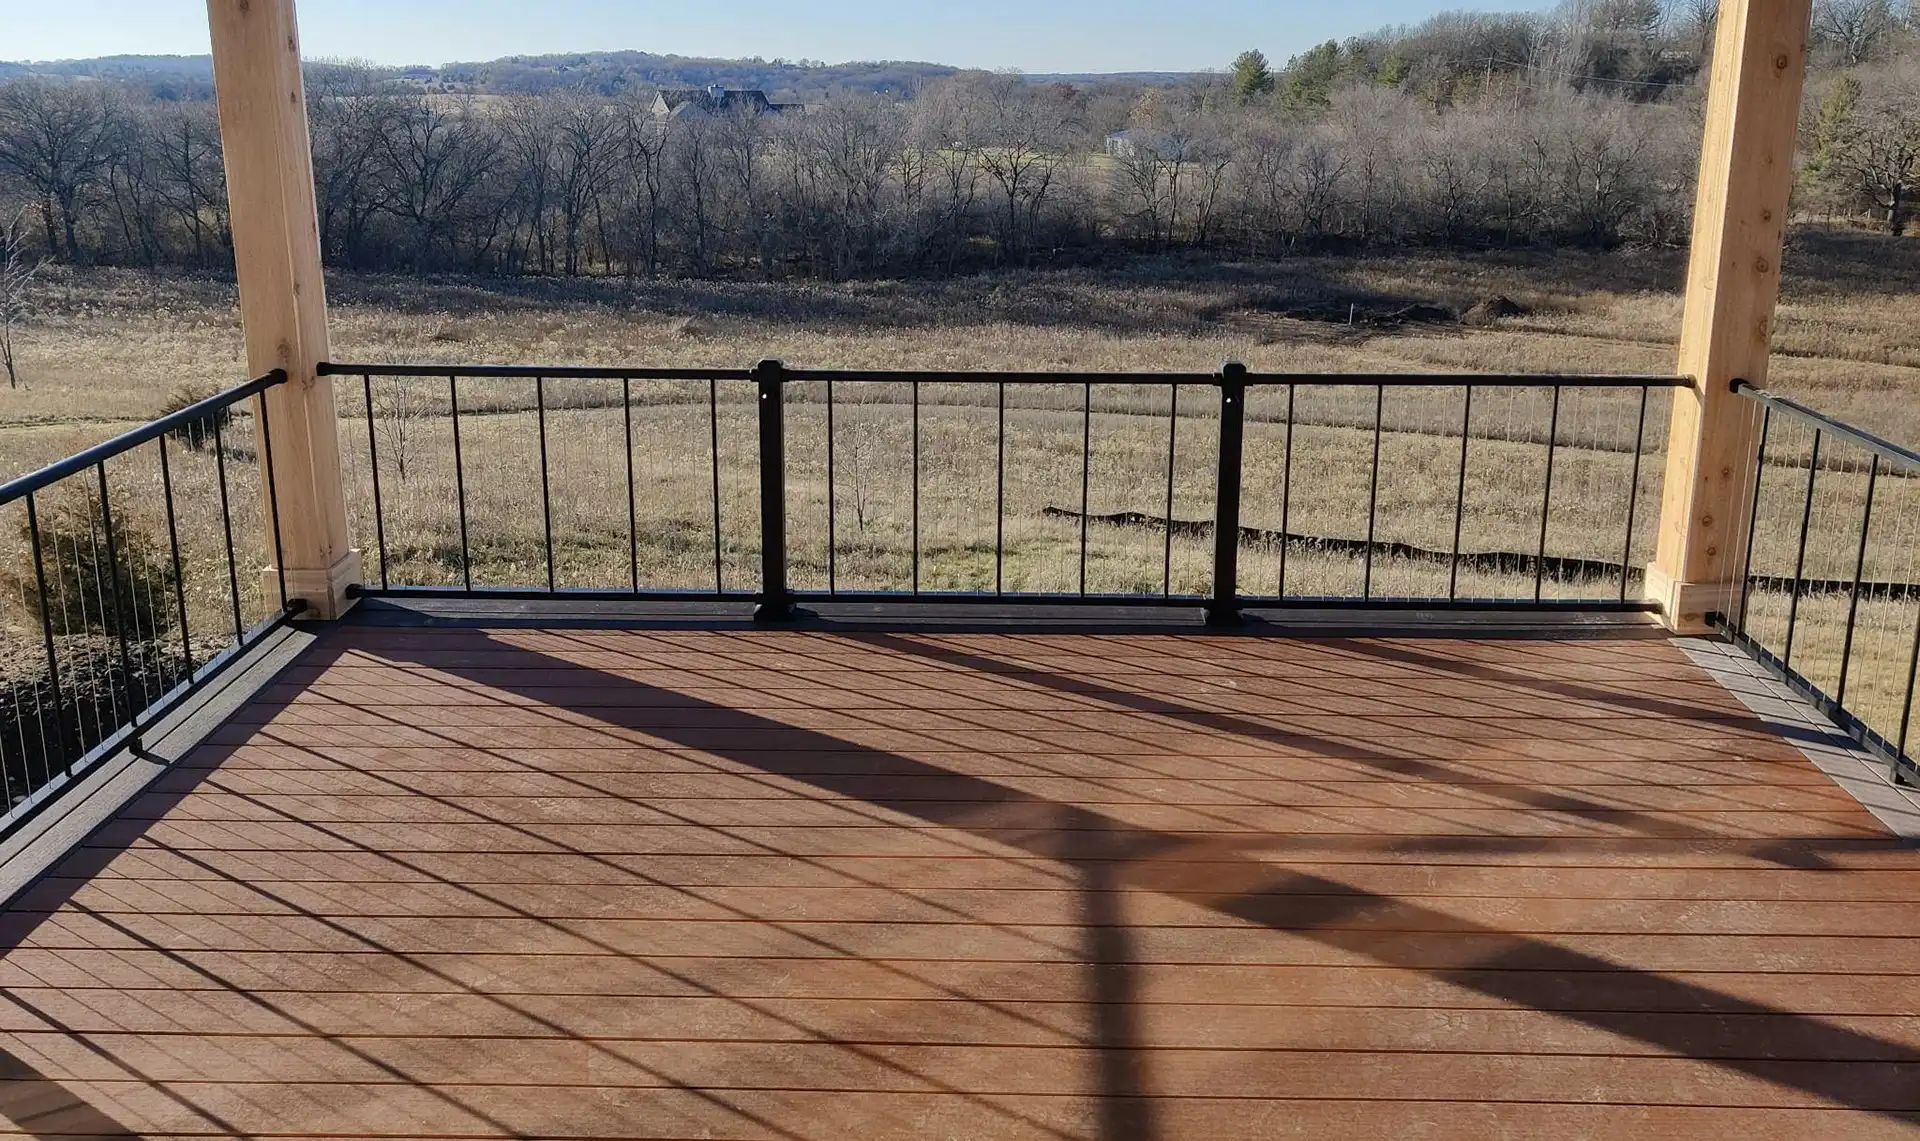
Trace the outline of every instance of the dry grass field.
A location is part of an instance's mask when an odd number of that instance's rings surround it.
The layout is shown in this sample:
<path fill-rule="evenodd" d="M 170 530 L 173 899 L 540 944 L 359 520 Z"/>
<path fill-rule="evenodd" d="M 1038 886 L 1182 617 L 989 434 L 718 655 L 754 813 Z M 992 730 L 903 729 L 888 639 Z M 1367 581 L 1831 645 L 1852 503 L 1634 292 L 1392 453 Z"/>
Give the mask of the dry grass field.
<path fill-rule="evenodd" d="M 1321 257 L 1241 267 L 1144 260 L 1117 268 L 837 286 L 344 278 L 331 282 L 336 359 L 397 362 L 743 366 L 768 356 L 802 367 L 1207 371 L 1232 358 L 1259 370 L 1664 372 L 1671 369 L 1683 260 L 1676 252 Z M 906 589 L 969 590 L 1205 593 L 1211 541 L 1138 527 L 1086 526 L 1045 509 L 1081 510 L 1084 453 L 1088 512 L 1163 515 L 1211 519 L 1218 397 L 1190 389 L 1173 408 L 1165 385 L 1010 388 L 1003 436 L 994 386 L 928 387 L 919 393 L 917 511 L 911 390 L 886 383 L 835 386 L 832 485 L 824 388 L 796 385 L 788 410 L 790 542 L 796 588 Z M 640 382 L 588 381 L 546 385 L 554 578 L 560 586 L 626 586 L 754 589 L 758 571 L 758 479 L 751 386 Z M 0 394 L 0 476 L 18 475 L 152 417 L 178 389 L 219 387 L 244 379 L 232 286 L 218 280 L 93 271 L 49 276 L 20 342 L 27 388 Z M 462 555 L 446 381 L 374 379 L 371 390 L 391 582 L 545 586 L 547 554 L 532 381 L 462 381 L 460 389 L 470 563 Z M 1379 485 L 1370 484 L 1375 392 L 1308 387 L 1259 389 L 1249 397 L 1244 523 L 1330 539 L 1364 539 L 1373 498 L 1377 540 L 1449 551 L 1460 476 L 1462 389 L 1386 392 Z M 1900 441 L 1920 441 L 1920 265 L 1920 242 L 1810 229 L 1794 235 L 1771 386 Z M 1667 395 L 1653 393 L 1640 435 L 1640 393 L 1567 392 L 1561 404 L 1545 542 L 1548 554 L 1638 565 L 1650 556 L 1664 456 Z M 1475 396 L 1459 547 L 1468 552 L 1532 552 L 1540 540 L 1550 394 L 1482 391 Z M 217 633 L 233 609 L 215 458 L 177 444 L 172 452 L 191 625 Z M 1876 725 L 1900 721 L 1916 603 L 1893 596 L 1863 602 L 1849 696 Z M 1806 574 L 1846 580 L 1856 569 L 1867 460 L 1831 446 L 1823 454 Z M 1246 594 L 1280 594 L 1296 595 L 1357 595 L 1367 588 L 1367 560 L 1305 544 L 1249 544 L 1241 559 Z M 1807 480 L 1807 433 L 1780 429 L 1762 483 L 1757 573 L 1792 574 Z M 1882 475 L 1864 573 L 1872 581 L 1920 582 L 1920 483 Z M 244 616 L 267 610 L 250 418 L 233 425 L 230 481 Z M 338 385 L 355 523 L 373 575 L 380 574 L 364 388 L 356 377 Z M 1831 688 L 1838 679 L 1845 597 L 1806 600 L 1795 665 Z M 125 525 L 168 544 L 156 458 L 150 447 L 112 472 Z M 1366 318 L 1419 302 L 1461 310 L 1498 295 L 1527 310 L 1488 326 L 1375 324 Z M 1370 567 L 1374 595 L 1445 596 L 1452 571 L 1444 561 L 1380 557 Z M 1462 596 L 1532 597 L 1534 577 L 1464 569 Z M 1623 584 L 1614 576 L 1544 580 L 1545 596 L 1617 597 Z M 1755 623 L 1784 632 L 1788 599 L 1758 595 Z M 25 595 L 16 571 L 5 604 L 17 650 Z M 10 564 L 20 564 L 17 519 L 0 519 Z M 1357 323 L 1306 318 L 1353 311 Z"/>

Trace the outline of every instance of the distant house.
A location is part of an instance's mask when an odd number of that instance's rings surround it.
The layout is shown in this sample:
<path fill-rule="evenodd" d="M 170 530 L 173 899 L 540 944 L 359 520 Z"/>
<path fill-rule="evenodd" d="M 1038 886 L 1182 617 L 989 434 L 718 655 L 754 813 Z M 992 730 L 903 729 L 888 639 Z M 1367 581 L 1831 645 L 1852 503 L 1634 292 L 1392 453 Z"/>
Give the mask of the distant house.
<path fill-rule="evenodd" d="M 1164 132 L 1142 128 L 1128 128 L 1109 135 L 1105 143 L 1105 151 L 1108 156 L 1124 160 L 1139 158 L 1158 158 L 1166 154 L 1170 149 L 1168 137 Z"/>
<path fill-rule="evenodd" d="M 1225 154 L 1219 139 L 1178 129 L 1136 128 L 1125 129 L 1107 137 L 1104 152 L 1110 157 L 1124 161 L 1142 160 L 1151 162 L 1184 164 L 1218 159 Z"/>
<path fill-rule="evenodd" d="M 717 84 L 703 89 L 667 90 L 657 94 L 652 110 L 653 116 L 664 119 L 680 117 L 691 114 L 711 115 L 718 114 L 776 114 L 804 109 L 804 104 L 771 102 L 761 90 L 730 90 Z"/>

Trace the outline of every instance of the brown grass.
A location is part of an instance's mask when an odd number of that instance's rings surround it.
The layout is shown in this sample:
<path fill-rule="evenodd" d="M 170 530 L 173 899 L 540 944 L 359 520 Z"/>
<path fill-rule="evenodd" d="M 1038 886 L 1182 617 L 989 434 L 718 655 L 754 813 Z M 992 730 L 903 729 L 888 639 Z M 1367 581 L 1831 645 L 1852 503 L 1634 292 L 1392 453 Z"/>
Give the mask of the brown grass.
<path fill-rule="evenodd" d="M 1208 371 L 1227 358 L 1264 370 L 1666 372 L 1672 365 L 1682 258 L 1673 251 L 1301 258 L 1246 267 L 1145 260 L 1111 271 L 1032 272 L 950 281 L 852 283 L 840 286 L 344 278 L 333 281 L 335 357 L 354 360 L 739 366 L 769 356 L 800 366 Z M 174 390 L 243 378 L 232 288 L 218 280 L 94 271 L 51 277 L 22 343 L 26 391 L 0 396 L 0 476 L 19 474 L 150 418 Z M 560 586 L 625 586 L 637 562 L 642 586 L 711 588 L 715 579 L 714 476 L 705 385 L 635 385 L 630 454 L 618 381 L 549 385 L 553 557 Z M 1077 591 L 1081 584 L 1080 524 L 1043 511 L 1081 508 L 1082 389 L 1064 386 L 1013 391 L 1007 416 L 1005 489 L 996 480 L 999 437 L 992 388 L 929 388 L 921 393 L 918 573 L 922 589 Z M 1920 243 L 1811 229 L 1794 237 L 1770 384 L 1897 439 L 1920 440 L 1920 402 L 1897 398 L 1920 380 Z M 801 385 L 789 394 L 790 529 L 794 586 L 827 586 L 832 494 L 832 581 L 843 589 L 907 588 L 916 573 L 910 394 L 901 384 L 837 385 L 834 482 L 827 486 L 825 391 Z M 1665 394 L 1650 401 L 1631 548 L 1627 537 L 1638 393 L 1568 393 L 1561 409 L 1547 552 L 1642 564 L 1650 557 L 1664 459 Z M 482 584 L 545 585 L 547 556 L 530 382 L 464 382 L 461 392 L 473 577 Z M 374 394 L 391 581 L 448 585 L 463 576 L 444 382 L 376 380 Z M 1481 392 L 1476 402 L 1460 542 L 1465 551 L 1531 551 L 1539 541 L 1548 394 Z M 1449 549 L 1459 468 L 1460 390 L 1388 394 L 1374 531 L 1379 539 Z M 1285 523 L 1293 532 L 1354 540 L 1367 535 L 1373 393 L 1299 388 Z M 1093 391 L 1086 505 L 1093 513 L 1166 510 L 1168 395 L 1163 387 L 1111 385 Z M 750 591 L 758 576 L 758 474 L 749 386 L 718 386 L 720 582 Z M 1096 524 L 1088 527 L 1084 582 L 1088 591 L 1205 593 L 1212 565 L 1208 541 Z M 185 584 L 196 630 L 232 620 L 213 456 L 175 448 Z M 1868 600 L 1850 671 L 1851 696 L 1880 723 L 1898 722 L 1916 603 Z M 1855 572 L 1866 459 L 1828 445 L 1805 571 L 1843 580 Z M 1467 304 L 1499 293 L 1531 310 L 1490 328 L 1350 328 L 1284 317 L 1301 306 Z M 1792 573 L 1806 484 L 1805 441 L 1781 431 L 1774 454 L 1802 462 L 1763 474 L 1756 571 Z M 1282 524 L 1285 388 L 1250 399 L 1244 522 L 1275 530 Z M 1217 411 L 1210 392 L 1181 398 L 1173 472 L 1173 516 L 1211 519 Z M 1920 482 L 1880 479 L 1867 579 L 1920 581 Z M 241 416 L 230 464 L 243 613 L 250 621 L 267 607 L 249 416 Z M 338 388 L 355 527 L 377 573 L 364 394 L 357 378 Z M 1348 596 L 1364 589 L 1361 559 L 1295 547 L 1287 556 L 1287 593 Z M 1824 598 L 1804 605 L 1795 665 L 1835 685 L 1845 614 Z M 130 525 L 164 535 L 157 466 L 148 448 L 112 472 Z M 1372 571 L 1376 595 L 1445 594 L 1446 564 L 1379 559 Z M 1280 590 L 1280 551 L 1249 546 L 1241 560 L 1249 594 Z M 1530 597 L 1530 578 L 1463 574 L 1463 595 Z M 1619 581 L 1544 582 L 1548 596 L 1615 597 Z M 1784 634 L 1784 601 L 1758 598 L 1754 621 L 1777 642 Z M 629 455 L 636 487 L 630 524 L 626 492 Z M 19 600 L 1 611 L 25 634 Z"/>

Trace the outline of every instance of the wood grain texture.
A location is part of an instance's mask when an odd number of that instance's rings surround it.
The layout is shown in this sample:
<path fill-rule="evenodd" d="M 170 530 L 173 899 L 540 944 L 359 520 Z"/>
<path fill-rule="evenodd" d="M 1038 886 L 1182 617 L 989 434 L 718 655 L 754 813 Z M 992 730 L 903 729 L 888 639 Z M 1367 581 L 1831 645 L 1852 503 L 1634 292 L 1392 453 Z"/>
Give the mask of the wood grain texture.
<path fill-rule="evenodd" d="M 259 398 L 272 439 L 273 480 L 265 479 L 266 448 L 260 448 L 263 499 L 278 496 L 279 549 L 290 597 L 305 599 L 319 617 L 335 618 L 349 606 L 343 587 L 359 580 L 359 561 L 347 520 L 333 382 L 317 376 L 317 366 L 331 357 L 306 104 L 294 0 L 208 0 L 211 45 L 248 369 L 256 377 L 281 368 L 290 379 Z M 268 508 L 260 523 L 271 529 L 275 512 Z M 278 575 L 267 595 L 278 600 Z"/>
<path fill-rule="evenodd" d="M 1688 634 L 1704 631 L 1709 609 L 1732 614 L 1737 607 L 1759 448 L 1758 406 L 1730 390 L 1734 379 L 1765 387 L 1790 203 L 1811 13 L 1811 0 L 1728 0 L 1720 5 L 1703 139 L 1677 374 L 1694 378 L 1697 387 L 1675 390 L 1656 557 L 1647 577 L 1648 596 L 1664 604 L 1669 625 Z"/>

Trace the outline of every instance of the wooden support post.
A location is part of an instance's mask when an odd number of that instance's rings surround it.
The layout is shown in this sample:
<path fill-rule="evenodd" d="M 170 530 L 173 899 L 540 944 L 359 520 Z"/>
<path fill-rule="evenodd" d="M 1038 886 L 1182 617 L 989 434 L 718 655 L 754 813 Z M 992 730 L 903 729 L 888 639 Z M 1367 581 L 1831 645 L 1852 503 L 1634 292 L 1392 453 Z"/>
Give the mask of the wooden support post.
<path fill-rule="evenodd" d="M 305 600 L 310 614 L 335 619 L 351 605 L 346 588 L 360 581 L 361 555 L 352 548 L 346 513 L 332 381 L 315 371 L 330 353 L 309 138 L 294 0 L 208 0 L 218 109 L 224 151 L 237 274 L 249 370 L 254 376 L 284 368 L 291 380 L 264 395 L 263 404 L 272 440 L 273 490 L 278 499 L 281 551 L 288 598 Z M 278 598 L 278 571 L 268 570 L 269 597 Z"/>
<path fill-rule="evenodd" d="M 1695 388 L 1675 391 L 1656 560 L 1647 570 L 1646 596 L 1662 605 L 1667 624 L 1678 632 L 1702 633 L 1709 612 L 1738 606 L 1758 440 L 1753 404 L 1730 389 L 1736 379 L 1764 385 L 1794 173 L 1794 158 L 1810 19 L 1810 0 L 1723 0 L 1720 6 L 1696 202 L 1691 252 L 1677 372 L 1695 378 Z"/>

